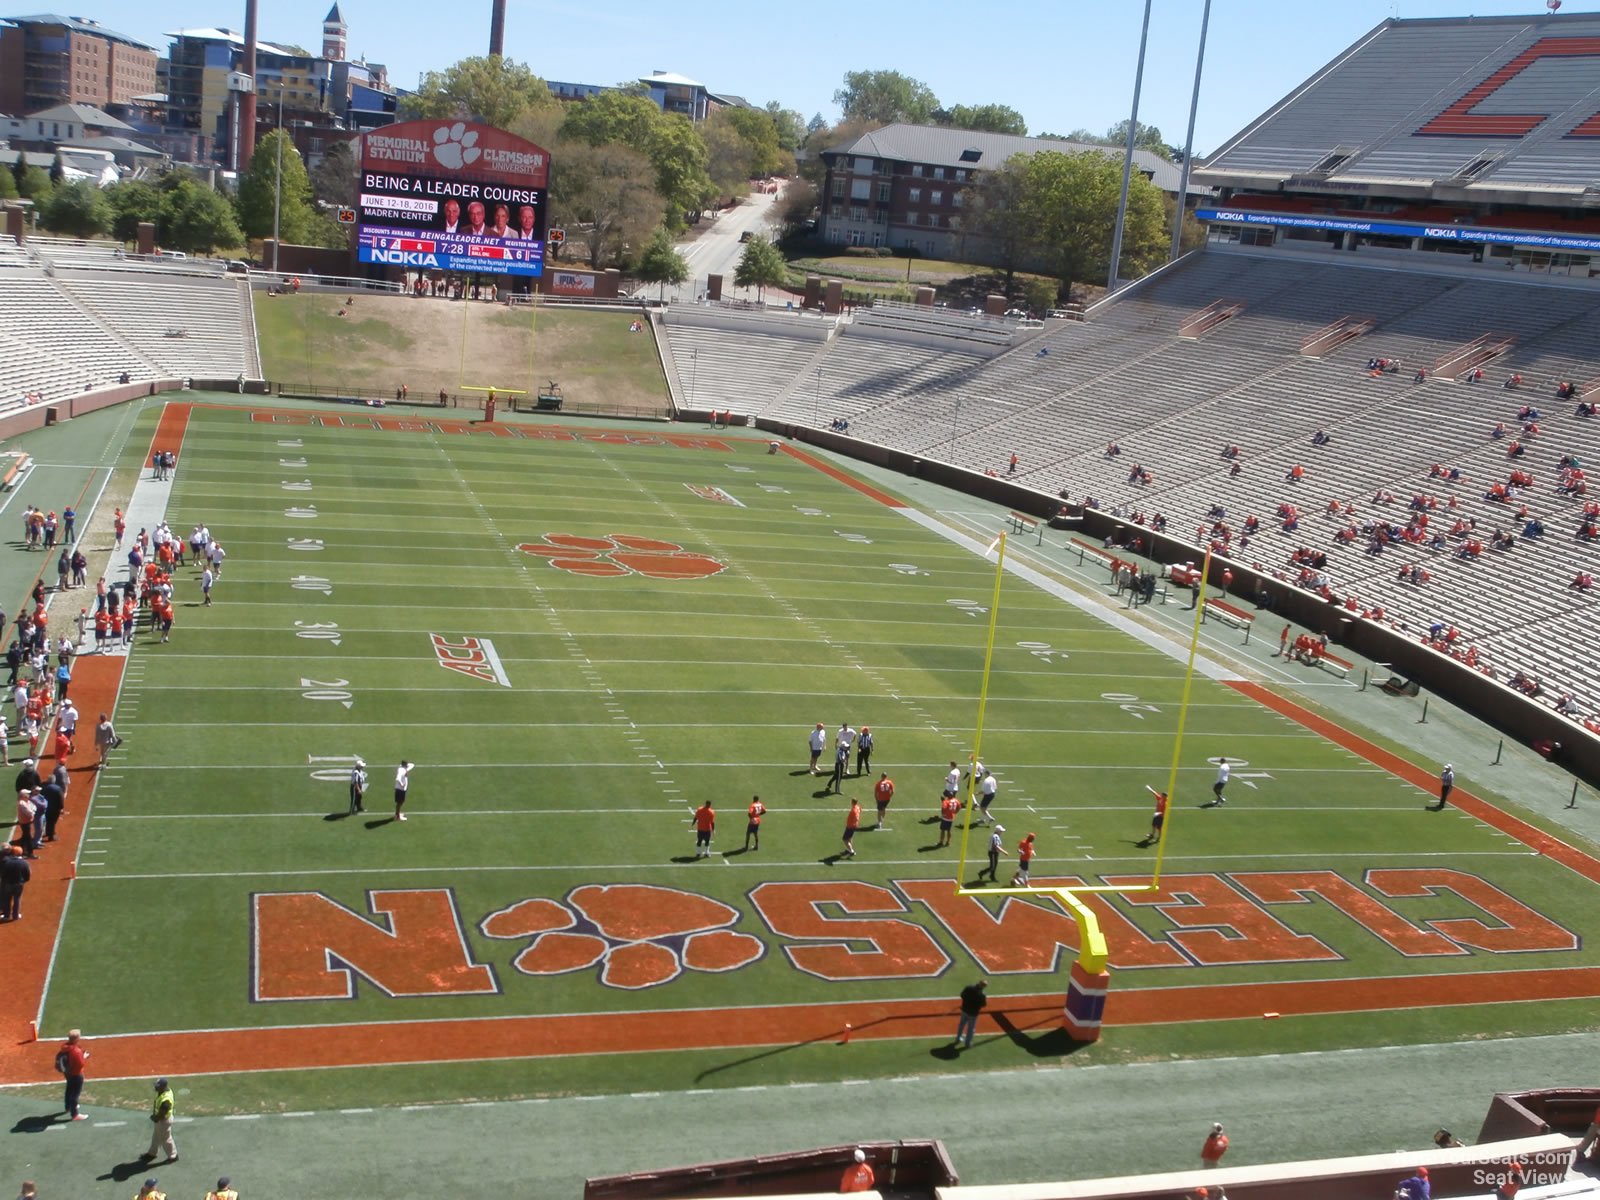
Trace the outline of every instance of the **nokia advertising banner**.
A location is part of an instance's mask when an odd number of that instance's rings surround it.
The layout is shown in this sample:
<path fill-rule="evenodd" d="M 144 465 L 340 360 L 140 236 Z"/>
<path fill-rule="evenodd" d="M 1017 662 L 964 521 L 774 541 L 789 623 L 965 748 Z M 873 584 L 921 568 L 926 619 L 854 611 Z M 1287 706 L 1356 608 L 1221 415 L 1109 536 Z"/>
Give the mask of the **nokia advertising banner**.
<path fill-rule="evenodd" d="M 359 261 L 416 269 L 535 276 L 543 274 L 549 158 L 547 152 L 533 143 L 492 127 L 472 123 L 428 120 L 400 123 L 362 136 L 359 207 Z"/>
<path fill-rule="evenodd" d="M 1461 225 L 1437 226 L 1378 219 L 1369 221 L 1346 216 L 1323 216 L 1237 209 L 1198 209 L 1194 215 L 1203 222 L 1315 229 L 1342 232 L 1448 240 L 1473 244 L 1503 244 L 1563 252 L 1600 253 L 1600 235 L 1566 234 L 1494 229 Z"/>

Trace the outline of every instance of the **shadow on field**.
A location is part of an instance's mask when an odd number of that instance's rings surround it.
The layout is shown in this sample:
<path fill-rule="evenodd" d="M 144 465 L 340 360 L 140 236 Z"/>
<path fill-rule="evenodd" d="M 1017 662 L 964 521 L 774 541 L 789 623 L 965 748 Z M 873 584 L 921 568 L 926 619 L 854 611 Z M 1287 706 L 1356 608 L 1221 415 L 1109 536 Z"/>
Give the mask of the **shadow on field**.
<path fill-rule="evenodd" d="M 32 1115 L 20 1117 L 9 1131 L 13 1133 L 30 1134 L 46 1132 L 60 1121 L 66 1119 L 63 1114 L 56 1113 L 48 1115 Z"/>
<path fill-rule="evenodd" d="M 686 864 L 695 862 L 701 860 L 702 856 L 695 853 L 690 855 L 684 855 L 674 856 L 669 860 L 676 864 Z"/>
<path fill-rule="evenodd" d="M 379 828 L 396 822 L 397 818 L 393 816 L 372 819 L 365 822 L 365 827 L 370 830 Z"/>
<path fill-rule="evenodd" d="M 326 813 L 323 820 L 327 822 L 337 822 L 345 820 L 352 816 L 357 815 L 348 811 Z"/>
<path fill-rule="evenodd" d="M 1077 1041 L 1059 1024 L 1060 1014 L 1055 1012 L 1040 1018 L 1039 1024 L 1050 1022 L 1053 1027 L 1036 1032 L 1017 1026 L 1006 1013 L 998 1012 L 993 1014 L 994 1021 L 1009 1040 L 1020 1049 L 1032 1056 L 1039 1057 L 1059 1057 L 1073 1054 L 1091 1043 Z"/>
<path fill-rule="evenodd" d="M 148 1173 L 155 1164 L 150 1160 L 135 1158 L 134 1160 L 116 1164 L 106 1173 L 96 1177 L 100 1181 L 111 1180 L 121 1183 L 133 1178 L 142 1174 L 148 1177 Z"/>
<path fill-rule="evenodd" d="M 760 1062 L 793 1051 L 812 1046 L 829 1044 L 844 1045 L 848 1036 L 858 1036 L 866 1030 L 908 1021 L 922 1021 L 937 1013 L 921 1012 L 885 1016 L 851 1028 L 843 1026 L 836 1030 L 807 1039 L 774 1047 L 741 1057 L 704 1070 L 694 1077 L 697 1084 L 709 1080 L 720 1073 Z"/>

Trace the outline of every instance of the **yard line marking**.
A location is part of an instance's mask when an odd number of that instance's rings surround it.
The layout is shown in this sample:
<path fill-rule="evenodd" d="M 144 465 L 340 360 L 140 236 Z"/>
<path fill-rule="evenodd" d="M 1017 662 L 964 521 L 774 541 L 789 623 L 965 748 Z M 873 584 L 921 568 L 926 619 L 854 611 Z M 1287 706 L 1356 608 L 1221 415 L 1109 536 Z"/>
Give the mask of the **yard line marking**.
<path fill-rule="evenodd" d="M 656 871 L 693 872 L 695 865 L 668 862 L 607 864 L 572 862 L 557 864 L 462 865 L 372 868 L 320 868 L 293 870 L 250 870 L 104 874 L 95 882 L 222 878 L 281 878 L 360 875 L 368 876 L 434 874 L 448 877 L 468 873 L 538 873 L 556 871 Z M 1294 853 L 1246 852 L 1206 855 L 1167 856 L 1167 862 L 1270 862 L 1288 859 L 1444 859 L 1464 857 L 1527 857 L 1526 847 L 1516 851 L 1507 850 L 1298 852 Z M 736 869 L 755 870 L 774 868 L 818 869 L 824 855 L 800 860 L 732 864 Z M 953 859 L 859 859 L 862 865 L 899 867 L 949 865 Z M 1147 855 L 1085 856 L 1087 861 L 1149 863 L 1152 856 Z M 946 879 L 943 872 L 928 878 Z"/>

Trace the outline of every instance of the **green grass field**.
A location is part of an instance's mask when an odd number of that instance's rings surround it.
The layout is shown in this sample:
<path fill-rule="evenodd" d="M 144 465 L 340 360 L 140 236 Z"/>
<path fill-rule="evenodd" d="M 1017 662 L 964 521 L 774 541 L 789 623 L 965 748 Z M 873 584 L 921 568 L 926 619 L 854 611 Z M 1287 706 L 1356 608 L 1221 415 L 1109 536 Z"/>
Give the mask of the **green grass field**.
<path fill-rule="evenodd" d="M 183 571 L 171 644 L 136 643 L 117 711 L 127 744 L 101 778 L 41 1024 L 107 1035 L 783 1006 L 946 1001 L 980 973 L 996 996 L 1062 996 L 1076 937 L 1054 899 L 955 899 L 956 849 L 938 849 L 932 819 L 948 761 L 970 754 L 994 566 L 981 555 L 801 462 L 734 435 L 715 448 L 611 428 L 521 438 L 253 422 L 243 409 L 195 408 L 167 518 L 175 530 L 205 521 L 230 550 L 213 608 L 200 608 L 194 570 Z M 1164 989 L 1202 987 L 1233 997 L 1266 983 L 1330 981 L 1357 996 L 1364 980 L 1592 968 L 1600 917 L 1594 885 L 1462 811 L 1425 812 L 1426 794 L 1218 682 L 1195 680 L 1160 906 L 1120 897 L 1107 903 L 1115 1007 L 1137 997 L 1158 1016 L 1108 1037 L 1073 1061 L 1453 1039 L 1500 1029 L 1583 1027 L 1593 1008 L 1467 1005 L 1262 1022 L 1205 1019 L 1212 992 L 1163 1005 Z M 1030 583 L 1005 580 L 982 754 L 997 774 L 1006 848 L 1037 832 L 1035 878 L 1121 879 L 1148 873 L 1149 785 L 1164 786 L 1182 689 L 1182 663 Z M 430 1067 L 422 1077 L 441 1095 L 503 1095 L 543 1089 L 675 1088 L 830 1077 L 816 1045 L 773 1056 L 728 1048 L 805 1041 L 712 1015 L 728 1044 L 638 1053 L 601 1078 L 583 1066 L 606 1048 L 577 1022 L 540 1051 L 572 1056 L 532 1078 L 502 1063 Z M 806 771 L 805 737 L 815 722 L 873 727 L 874 765 L 898 783 L 887 830 L 859 834 L 856 859 L 837 859 L 846 803 Z M 404 1073 L 372 1068 L 308 1080 L 299 1102 L 385 1102 Z M 911 1038 L 860 1044 L 856 1074 L 946 1069 Z M 709 798 L 720 812 L 713 857 L 694 859 L 690 809 Z M 366 814 L 348 816 L 345 777 L 358 754 L 372 774 Z M 392 776 L 400 758 L 416 761 L 405 823 L 390 821 Z M 1017 1036 L 981 1066 L 1023 1065 L 1054 1045 Z M 743 852 L 745 806 L 755 793 L 769 806 L 758 851 Z M 1236 761 L 1226 808 L 1205 808 L 1219 755 Z M 871 780 L 850 778 L 844 788 L 872 821 Z"/>
<path fill-rule="evenodd" d="M 607 312 L 540 306 L 537 312 L 487 303 L 362 293 L 340 318 L 346 293 L 308 293 L 269 297 L 257 292 L 253 300 L 264 377 L 290 387 L 316 387 L 325 392 L 372 390 L 387 394 L 404 382 L 415 399 L 431 398 L 442 388 L 453 395 L 468 387 L 538 391 L 552 378 L 560 383 L 569 404 L 604 411 L 658 415 L 669 406 L 666 382 L 652 337 L 627 332 L 636 311 Z"/>

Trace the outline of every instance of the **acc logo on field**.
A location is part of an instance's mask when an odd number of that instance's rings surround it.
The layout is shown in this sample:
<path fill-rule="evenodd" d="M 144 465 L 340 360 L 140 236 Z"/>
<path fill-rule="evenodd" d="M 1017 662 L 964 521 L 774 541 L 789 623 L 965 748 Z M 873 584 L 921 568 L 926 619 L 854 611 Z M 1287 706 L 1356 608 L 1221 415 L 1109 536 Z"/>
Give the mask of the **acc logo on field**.
<path fill-rule="evenodd" d="M 439 665 L 453 671 L 510 688 L 510 682 L 492 641 L 468 635 L 459 642 L 452 641 L 444 635 L 432 633 L 429 637 Z"/>

